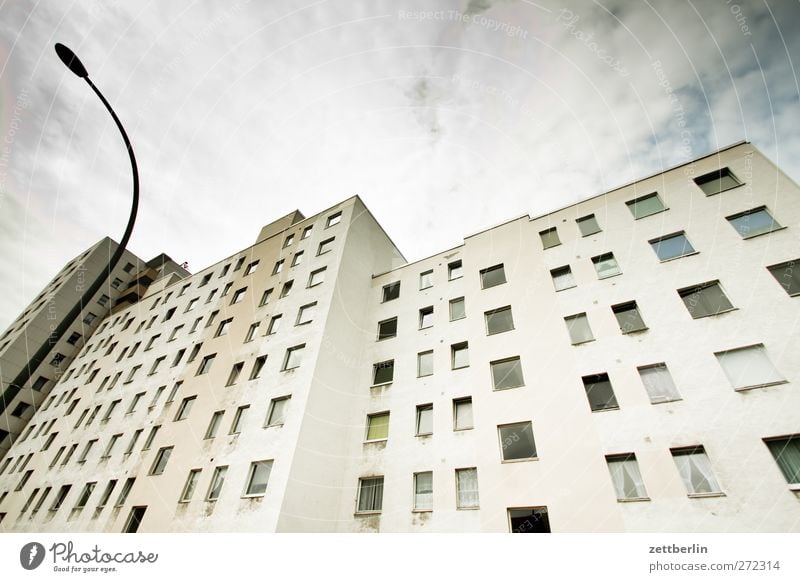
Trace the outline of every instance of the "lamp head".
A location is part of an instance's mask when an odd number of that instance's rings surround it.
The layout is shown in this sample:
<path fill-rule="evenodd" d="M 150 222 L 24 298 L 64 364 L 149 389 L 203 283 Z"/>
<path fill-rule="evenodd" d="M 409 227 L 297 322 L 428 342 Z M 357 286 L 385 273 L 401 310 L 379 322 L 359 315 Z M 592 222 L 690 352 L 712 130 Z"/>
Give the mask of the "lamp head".
<path fill-rule="evenodd" d="M 77 56 L 66 46 L 60 43 L 55 43 L 55 51 L 63 63 L 77 76 L 81 78 L 84 78 L 88 77 L 88 72 Z"/>

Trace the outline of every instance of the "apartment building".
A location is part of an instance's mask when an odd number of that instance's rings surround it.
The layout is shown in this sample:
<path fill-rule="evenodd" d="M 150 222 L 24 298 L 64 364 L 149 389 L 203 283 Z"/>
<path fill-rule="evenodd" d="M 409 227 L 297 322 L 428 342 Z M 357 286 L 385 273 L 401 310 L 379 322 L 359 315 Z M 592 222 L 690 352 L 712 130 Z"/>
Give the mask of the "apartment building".
<path fill-rule="evenodd" d="M 799 333 L 800 189 L 751 144 L 745 142 L 539 217 L 523 216 L 466 237 L 462 245 L 409 264 L 357 196 L 307 219 L 296 211 L 262 228 L 255 244 L 191 276 L 155 280 L 138 301 L 108 314 L 32 418 L 33 429 L 18 439 L 0 464 L 0 531 L 555 532 L 688 531 L 800 531 L 800 337 Z"/>

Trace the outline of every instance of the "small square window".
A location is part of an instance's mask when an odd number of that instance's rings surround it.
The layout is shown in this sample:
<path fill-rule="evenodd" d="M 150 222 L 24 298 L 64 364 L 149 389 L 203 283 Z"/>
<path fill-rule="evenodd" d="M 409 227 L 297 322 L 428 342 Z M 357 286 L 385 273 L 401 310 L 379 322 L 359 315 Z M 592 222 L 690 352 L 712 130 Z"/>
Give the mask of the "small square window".
<path fill-rule="evenodd" d="M 666 365 L 662 363 L 636 367 L 639 373 L 643 384 L 652 404 L 674 401 L 681 399 L 676 387 Z"/>
<path fill-rule="evenodd" d="M 425 404 L 416 406 L 416 436 L 421 436 L 433 434 L 433 404 Z"/>
<path fill-rule="evenodd" d="M 415 511 L 427 511 L 432 509 L 433 505 L 433 474 L 431 471 L 414 473 L 414 505 L 413 507 Z"/>
<path fill-rule="evenodd" d="M 754 237 L 777 230 L 782 228 L 780 224 L 776 222 L 764 206 L 763 206 L 740 213 L 726 217 L 729 222 L 742 238 L 746 239 Z"/>
<path fill-rule="evenodd" d="M 273 463 L 273 461 L 263 461 L 253 462 L 250 467 L 247 480 L 247 485 L 245 491 L 245 496 L 262 496 L 266 493 L 267 486 Z"/>
<path fill-rule="evenodd" d="M 689 495 L 698 494 L 721 493 L 721 489 L 716 479 L 708 457 L 702 445 L 683 449 L 671 449 L 671 454 Z"/>
<path fill-rule="evenodd" d="M 305 347 L 305 343 L 297 346 L 287 349 L 282 370 L 283 371 L 291 370 L 300 366 L 302 359 L 302 351 Z"/>
<path fill-rule="evenodd" d="M 582 379 L 587 397 L 592 411 L 613 410 L 619 408 L 610 380 L 606 373 L 591 375 L 582 377 Z"/>
<path fill-rule="evenodd" d="M 770 360 L 763 344 L 758 344 L 715 353 L 718 360 L 734 390 L 741 390 L 782 383 L 786 381 Z"/>
<path fill-rule="evenodd" d="M 479 498 L 477 468 L 456 469 L 457 503 L 457 508 L 461 509 L 468 508 L 479 508 Z"/>
<path fill-rule="evenodd" d="M 607 278 L 621 273 L 620 268 L 613 254 L 614 253 L 606 253 L 591 258 L 599 279 Z"/>
<path fill-rule="evenodd" d="M 429 270 L 420 274 L 420 280 L 419 289 L 422 290 L 429 288 L 433 286 L 433 270 Z"/>
<path fill-rule="evenodd" d="M 420 377 L 428 376 L 433 374 L 433 351 L 426 351 L 418 353 L 418 365 L 417 376 Z"/>
<path fill-rule="evenodd" d="M 684 232 L 680 232 L 648 241 L 661 262 L 676 258 L 693 254 L 696 252 L 691 244 L 686 237 Z"/>
<path fill-rule="evenodd" d="M 788 483 L 794 485 L 800 484 L 800 435 L 796 434 L 785 437 L 764 439 L 766 444 Z"/>
<path fill-rule="evenodd" d="M 390 360 L 378 363 L 373 365 L 373 386 L 389 383 L 393 381 L 394 365 L 394 360 Z"/>
<path fill-rule="evenodd" d="M 397 334 L 397 318 L 396 317 L 379 322 L 378 327 L 378 341 L 395 337 Z"/>
<path fill-rule="evenodd" d="M 642 218 L 667 210 L 659 197 L 656 192 L 640 197 L 630 201 L 626 202 L 626 204 L 636 220 Z"/>
<path fill-rule="evenodd" d="M 466 318 L 465 307 L 465 301 L 464 297 L 460 297 L 449 301 L 449 309 L 450 321 L 454 321 L 460 319 Z"/>
<path fill-rule="evenodd" d="M 333 246 L 334 239 L 333 237 L 323 241 L 319 243 L 317 255 L 319 256 L 331 251 Z"/>
<path fill-rule="evenodd" d="M 267 417 L 266 426 L 279 426 L 285 423 L 286 412 L 291 396 L 284 396 L 286 397 L 275 398 L 271 401 Z"/>
<path fill-rule="evenodd" d="M 98 300 L 98 305 L 99 303 L 102 307 L 103 306 L 107 305 L 110 299 L 109 295 L 103 294 L 102 294 L 100 298 Z"/>
<path fill-rule="evenodd" d="M 689 312 L 694 319 L 716 315 L 723 312 L 732 310 L 733 306 L 724 293 L 718 281 L 713 281 L 699 285 L 678 290 L 679 295 L 683 301 Z"/>
<path fill-rule="evenodd" d="M 714 195 L 742 184 L 727 167 L 704 175 L 694 179 L 695 182 L 707 196 Z"/>
<path fill-rule="evenodd" d="M 324 282 L 326 269 L 325 267 L 311 272 L 309 276 L 308 287 L 313 287 L 318 285 Z"/>
<path fill-rule="evenodd" d="M 481 285 L 482 289 L 487 289 L 507 282 L 504 270 L 504 264 L 500 264 L 481 270 L 480 273 Z"/>
<path fill-rule="evenodd" d="M 452 281 L 453 280 L 463 277 L 463 269 L 461 260 L 457 260 L 452 262 L 448 264 L 448 279 Z"/>
<path fill-rule="evenodd" d="M 560 291 L 571 288 L 576 286 L 576 283 L 569 265 L 567 265 L 562 267 L 550 270 L 550 272 L 555 290 Z"/>
<path fill-rule="evenodd" d="M 532 429 L 532 425 L 530 421 L 526 422 L 509 424 L 498 426 L 498 432 L 502 456 L 503 461 L 537 458 L 537 454 Z"/>
<path fill-rule="evenodd" d="M 342 212 L 338 212 L 328 217 L 326 223 L 326 228 L 328 228 L 336 225 L 340 222 L 342 217 Z"/>
<path fill-rule="evenodd" d="M 589 236 L 602 231 L 594 214 L 591 214 L 577 219 L 576 222 L 583 237 Z"/>
<path fill-rule="evenodd" d="M 499 390 L 523 386 L 524 382 L 520 357 L 513 357 L 489 363 L 492 375 L 493 385 L 494 390 Z"/>
<path fill-rule="evenodd" d="M 431 306 L 419 309 L 419 329 L 423 329 L 428 328 L 433 326 L 433 320 L 434 308 Z"/>
<path fill-rule="evenodd" d="M 292 245 L 294 240 L 295 236 L 294 234 L 289 234 L 285 239 L 283 244 L 283 248 L 286 248 Z"/>
<path fill-rule="evenodd" d="M 647 328 L 640 314 L 636 301 L 632 301 L 612 306 L 612 310 L 615 315 L 621 330 L 623 334 L 646 330 Z"/>
<path fill-rule="evenodd" d="M 454 428 L 455 431 L 471 429 L 473 428 L 473 412 L 472 397 L 466 397 L 453 400 Z"/>
<path fill-rule="evenodd" d="M 575 314 L 564 318 L 570 337 L 572 345 L 575 345 L 595 340 L 593 336 L 586 313 Z"/>
<path fill-rule="evenodd" d="M 606 456 L 607 464 L 617 496 L 617 500 L 645 499 L 648 497 L 635 455 L 632 452 L 627 454 Z"/>
<path fill-rule="evenodd" d="M 383 413 L 372 414 L 367 416 L 367 431 L 365 441 L 385 440 L 388 439 L 389 422 L 390 414 L 389 412 L 381 412 Z"/>
<path fill-rule="evenodd" d="M 357 512 L 380 512 L 382 508 L 383 491 L 384 483 L 384 478 L 382 477 L 363 478 L 359 480 L 359 491 L 357 507 Z"/>
<path fill-rule="evenodd" d="M 796 259 L 784 263 L 767 267 L 768 270 L 789 296 L 796 296 L 800 295 L 800 259 Z"/>
<path fill-rule="evenodd" d="M 457 369 L 464 368 L 469 366 L 468 343 L 467 341 L 451 345 L 451 361 L 452 369 Z"/>
<path fill-rule="evenodd" d="M 538 232 L 542 243 L 543 249 L 551 248 L 557 246 L 561 244 L 556 227 L 551 228 Z"/>
<path fill-rule="evenodd" d="M 72 345 L 76 345 L 82 336 L 82 335 L 76 332 L 73 332 L 69 337 L 66 342 Z"/>

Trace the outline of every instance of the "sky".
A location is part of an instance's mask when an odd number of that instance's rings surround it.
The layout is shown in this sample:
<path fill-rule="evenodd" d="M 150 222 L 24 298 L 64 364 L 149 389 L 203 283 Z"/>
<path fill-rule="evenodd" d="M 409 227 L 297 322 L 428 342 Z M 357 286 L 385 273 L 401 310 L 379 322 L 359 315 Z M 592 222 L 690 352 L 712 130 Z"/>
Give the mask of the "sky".
<path fill-rule="evenodd" d="M 45 2 L 0 0 L 0 330 L 5 329 L 66 262 L 105 236 L 121 239 L 130 208 L 131 180 L 128 157 L 112 120 L 86 84 L 63 67 L 52 47 L 58 41 L 74 49 L 117 112 L 133 141 L 141 178 L 141 204 L 129 249 L 146 261 L 163 251 L 195 272 L 254 243 L 260 227 L 298 208 L 308 217 L 358 193 L 410 262 L 461 244 L 464 236 L 520 215 L 539 215 L 746 139 L 796 180 L 800 180 L 800 33 L 800 3 L 795 0 L 641 0 L 536 0 L 320 0 L 123 2 L 119 0 Z"/>

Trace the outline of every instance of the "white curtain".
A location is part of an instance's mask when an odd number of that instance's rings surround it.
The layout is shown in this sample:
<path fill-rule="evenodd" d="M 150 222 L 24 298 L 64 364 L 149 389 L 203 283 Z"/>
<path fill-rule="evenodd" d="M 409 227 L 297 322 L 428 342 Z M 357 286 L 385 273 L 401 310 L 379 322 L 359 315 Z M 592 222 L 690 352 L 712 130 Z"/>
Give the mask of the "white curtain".
<path fill-rule="evenodd" d="M 425 472 L 415 474 L 415 500 L 414 505 L 415 509 L 428 509 L 432 508 L 433 493 L 432 486 L 432 472 Z"/>
<path fill-rule="evenodd" d="M 456 419 L 455 428 L 460 429 L 471 428 L 473 425 L 473 421 L 472 400 L 457 402 L 456 405 Z"/>
<path fill-rule="evenodd" d="M 458 501 L 458 507 L 464 508 L 467 507 L 479 507 L 479 498 L 477 474 L 477 469 L 472 468 L 470 469 L 462 469 L 457 471 Z"/>
<path fill-rule="evenodd" d="M 767 443 L 772 453 L 788 482 L 794 484 L 800 484 L 800 437 L 796 436 L 788 439 L 783 439 L 771 441 Z"/>
<path fill-rule="evenodd" d="M 730 351 L 718 353 L 716 355 L 732 386 L 737 389 L 783 381 L 784 379 L 770 361 L 763 346 L 757 345 Z"/>
<path fill-rule="evenodd" d="M 675 385 L 665 364 L 662 364 L 652 366 L 638 369 L 643 383 L 652 403 L 681 399 Z"/>
<path fill-rule="evenodd" d="M 676 454 L 674 458 L 680 474 L 686 486 L 689 493 L 708 493 L 720 491 L 719 485 L 716 480 L 708 458 L 703 449 L 690 453 Z"/>
<path fill-rule="evenodd" d="M 646 490 L 638 466 L 635 456 L 608 460 L 608 465 L 616 491 L 618 499 L 626 499 L 647 497 Z"/>

